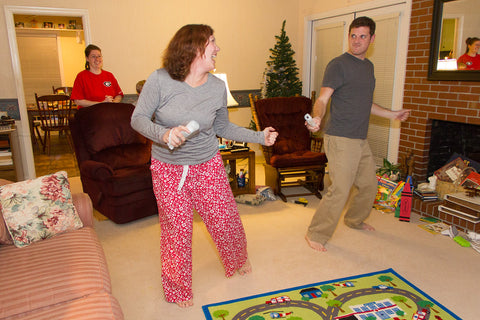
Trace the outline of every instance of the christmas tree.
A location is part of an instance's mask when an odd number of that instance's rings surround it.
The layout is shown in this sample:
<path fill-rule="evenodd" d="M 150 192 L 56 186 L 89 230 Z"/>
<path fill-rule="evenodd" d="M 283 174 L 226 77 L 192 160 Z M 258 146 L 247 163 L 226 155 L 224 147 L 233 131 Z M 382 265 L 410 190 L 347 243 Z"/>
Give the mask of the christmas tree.
<path fill-rule="evenodd" d="M 292 49 L 288 36 L 286 35 L 285 28 L 286 21 L 284 20 L 282 25 L 281 34 L 276 36 L 277 42 L 273 49 L 269 49 L 271 53 L 270 58 L 272 60 L 267 61 L 267 68 L 265 72 L 265 82 L 262 92 L 262 96 L 266 98 L 277 97 L 286 97 L 298 95 L 301 95 L 302 91 L 302 83 L 298 77 L 298 68 L 296 67 L 296 63 L 293 57 L 295 53 Z"/>

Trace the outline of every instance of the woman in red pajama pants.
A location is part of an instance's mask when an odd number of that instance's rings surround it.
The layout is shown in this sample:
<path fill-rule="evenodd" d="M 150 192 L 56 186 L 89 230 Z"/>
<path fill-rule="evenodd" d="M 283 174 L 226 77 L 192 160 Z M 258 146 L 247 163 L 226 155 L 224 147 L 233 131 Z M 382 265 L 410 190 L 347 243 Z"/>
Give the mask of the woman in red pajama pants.
<path fill-rule="evenodd" d="M 151 170 L 154 189 L 157 200 L 161 230 L 162 280 L 166 301 L 176 303 L 181 307 L 193 306 L 192 277 L 192 234 L 193 208 L 199 212 L 219 252 L 227 277 L 232 276 L 237 270 L 241 275 L 250 272 L 245 234 L 218 148 L 217 136 L 232 140 L 273 145 L 278 134 L 272 127 L 258 133 L 229 122 L 226 104 L 227 91 L 224 82 L 210 73 L 215 67 L 215 59 L 220 49 L 216 44 L 212 28 L 205 25 L 186 25 L 177 32 L 168 45 L 163 60 L 164 67 L 153 72 L 144 85 L 131 120 L 132 128 L 153 141 Z M 185 124 L 194 119 L 200 128 L 192 134 Z M 191 134 L 187 140 L 184 134 Z"/>

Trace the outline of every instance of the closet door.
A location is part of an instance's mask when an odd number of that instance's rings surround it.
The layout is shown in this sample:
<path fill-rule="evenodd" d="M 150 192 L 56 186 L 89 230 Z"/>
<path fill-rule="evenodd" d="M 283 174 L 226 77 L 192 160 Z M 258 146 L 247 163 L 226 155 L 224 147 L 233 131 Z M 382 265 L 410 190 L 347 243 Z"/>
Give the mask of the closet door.
<path fill-rule="evenodd" d="M 340 55 L 348 49 L 348 28 L 354 17 L 353 13 L 339 16 L 317 20 L 313 23 L 312 28 L 311 62 L 310 75 L 311 82 L 310 85 L 311 90 L 316 92 L 317 96 L 318 97 L 322 84 L 324 72 L 328 63 L 334 58 Z M 322 119 L 321 130 L 321 135 L 330 115 L 330 105 L 328 105 L 324 118 Z"/>
<path fill-rule="evenodd" d="M 335 17 L 316 20 L 312 25 L 311 64 L 310 72 L 311 86 L 312 90 L 319 93 L 322 83 L 324 73 L 326 66 L 330 60 L 340 55 L 348 49 L 348 28 L 351 22 L 354 18 L 354 14 L 348 14 Z"/>
<path fill-rule="evenodd" d="M 396 85 L 397 59 L 400 17 L 401 15 L 396 6 L 356 13 L 356 16 L 370 16 L 376 23 L 376 34 L 374 43 L 370 46 L 367 52 L 367 58 L 372 61 L 375 67 L 376 87 L 374 93 L 374 102 L 388 109 L 393 109 L 395 98 L 394 90 Z M 382 166 L 384 158 L 388 158 L 389 150 L 396 142 L 393 133 L 393 127 L 394 123 L 388 119 L 372 115 L 370 118 L 370 124 L 367 138 L 377 165 Z"/>

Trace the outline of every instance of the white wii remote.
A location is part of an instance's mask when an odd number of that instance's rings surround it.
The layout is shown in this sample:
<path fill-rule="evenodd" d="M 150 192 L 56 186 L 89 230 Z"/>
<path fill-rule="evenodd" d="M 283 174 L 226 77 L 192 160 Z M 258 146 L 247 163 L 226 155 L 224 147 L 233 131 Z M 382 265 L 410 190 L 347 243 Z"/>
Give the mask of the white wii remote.
<path fill-rule="evenodd" d="M 311 127 L 313 127 L 317 124 L 316 123 L 313 119 L 309 113 L 308 113 L 306 114 L 305 114 L 304 118 Z"/>
<path fill-rule="evenodd" d="M 189 133 L 185 131 L 182 131 L 182 133 L 186 139 L 187 139 L 193 135 L 197 132 L 199 128 L 199 124 L 197 121 L 193 120 L 191 120 L 186 126 L 186 128 L 191 132 Z"/>
<path fill-rule="evenodd" d="M 181 131 L 182 135 L 187 139 L 189 138 L 196 133 L 199 129 L 199 124 L 195 120 L 191 120 L 186 126 L 186 128 L 191 132 L 189 133 L 185 131 Z M 174 150 L 174 146 L 170 144 L 170 142 L 167 143 L 167 144 L 170 150 Z"/>

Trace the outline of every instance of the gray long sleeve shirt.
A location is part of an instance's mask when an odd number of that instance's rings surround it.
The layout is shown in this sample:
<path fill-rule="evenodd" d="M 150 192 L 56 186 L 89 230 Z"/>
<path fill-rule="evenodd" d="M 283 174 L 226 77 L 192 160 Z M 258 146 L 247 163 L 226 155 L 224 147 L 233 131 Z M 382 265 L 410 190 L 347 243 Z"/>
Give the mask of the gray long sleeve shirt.
<path fill-rule="evenodd" d="M 193 88 L 185 82 L 173 80 L 165 69 L 158 69 L 149 76 L 142 90 L 131 119 L 131 124 L 134 129 L 149 139 L 153 141 L 152 152 L 152 157 L 166 163 L 182 165 L 192 165 L 207 162 L 218 152 L 218 143 L 217 136 L 231 140 L 264 144 L 264 133 L 254 131 L 235 125 L 229 121 L 226 103 L 226 91 L 225 82 L 209 73 L 207 82 L 200 86 Z M 198 122 L 200 126 L 199 133 L 191 137 L 180 147 L 170 150 L 161 138 L 171 128 L 180 125 L 186 125 L 191 119 Z"/>

